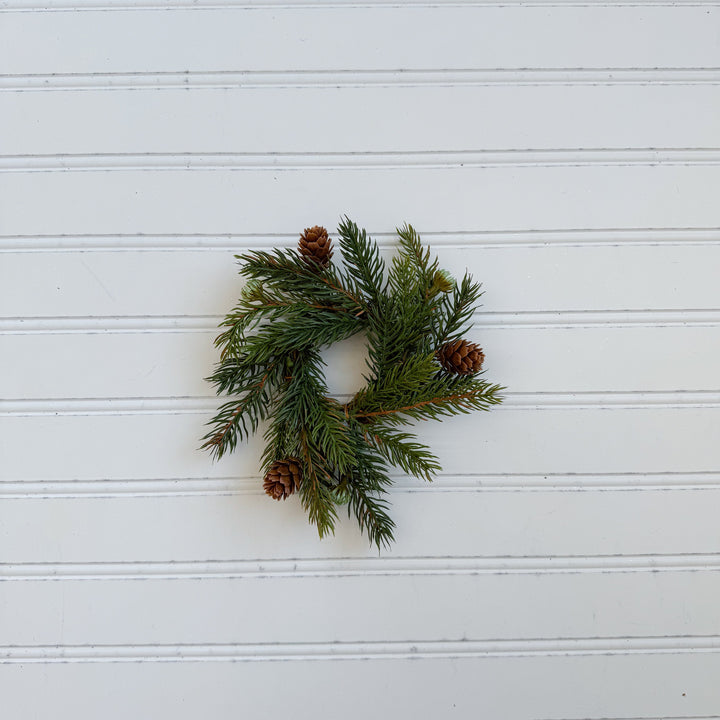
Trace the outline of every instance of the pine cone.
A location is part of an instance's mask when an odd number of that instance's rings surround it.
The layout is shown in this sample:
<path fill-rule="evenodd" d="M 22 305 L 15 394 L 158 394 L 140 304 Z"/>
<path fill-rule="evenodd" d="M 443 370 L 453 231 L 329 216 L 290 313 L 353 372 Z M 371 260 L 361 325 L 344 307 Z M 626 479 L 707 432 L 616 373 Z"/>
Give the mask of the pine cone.
<path fill-rule="evenodd" d="M 294 458 L 287 459 L 274 462 L 264 477 L 263 488 L 268 495 L 276 500 L 285 499 L 295 491 L 299 486 L 301 479 L 302 472 L 298 461 Z"/>
<path fill-rule="evenodd" d="M 457 339 L 443 345 L 437 352 L 437 357 L 444 369 L 449 372 L 464 375 L 476 374 L 481 368 L 484 358 L 484 354 L 479 346 L 463 339 Z"/>
<path fill-rule="evenodd" d="M 302 255 L 304 260 L 311 265 L 315 264 L 323 268 L 327 267 L 333 254 L 332 245 L 332 241 L 329 237 L 326 229 L 321 226 L 313 226 L 315 227 L 305 229 L 299 240 L 299 251 Z"/>

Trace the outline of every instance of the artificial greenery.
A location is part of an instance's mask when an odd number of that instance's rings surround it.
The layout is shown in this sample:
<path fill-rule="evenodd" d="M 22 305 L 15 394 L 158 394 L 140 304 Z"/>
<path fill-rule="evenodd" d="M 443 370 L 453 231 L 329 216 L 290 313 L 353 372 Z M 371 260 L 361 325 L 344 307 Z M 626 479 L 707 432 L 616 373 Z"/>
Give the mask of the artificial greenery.
<path fill-rule="evenodd" d="M 391 262 L 386 265 L 375 242 L 346 217 L 337 228 L 343 265 L 332 263 L 330 244 L 318 250 L 315 238 L 323 228 L 308 229 L 297 250 L 254 251 L 237 257 L 247 281 L 237 304 L 224 320 L 215 345 L 222 350 L 219 362 L 210 378 L 218 393 L 231 396 L 212 420 L 203 445 L 218 460 L 267 421 L 262 459 L 267 493 L 279 500 L 297 489 L 302 505 L 321 537 L 334 531 L 339 508 L 345 505 L 378 548 L 395 539 L 385 494 L 392 482 L 388 472 L 390 465 L 428 481 L 442 468 L 429 448 L 418 442 L 406 427 L 414 422 L 487 409 L 501 401 L 500 388 L 479 378 L 480 348 L 461 339 L 470 327 L 475 305 L 481 294 L 480 286 L 467 273 L 459 283 L 441 268 L 409 224 L 398 230 L 399 250 Z M 330 396 L 324 376 L 321 349 L 358 333 L 365 333 L 368 355 L 365 385 L 346 403 Z M 452 356 L 457 349 L 463 354 L 471 350 L 472 367 L 453 365 Z"/>

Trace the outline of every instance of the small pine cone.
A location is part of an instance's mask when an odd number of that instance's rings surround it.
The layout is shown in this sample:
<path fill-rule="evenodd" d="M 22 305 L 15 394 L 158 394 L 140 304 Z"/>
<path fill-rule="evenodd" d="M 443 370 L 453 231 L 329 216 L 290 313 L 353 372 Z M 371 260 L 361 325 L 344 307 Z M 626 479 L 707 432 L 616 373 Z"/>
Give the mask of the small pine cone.
<path fill-rule="evenodd" d="M 333 254 L 332 245 L 332 241 L 329 237 L 326 229 L 321 226 L 313 226 L 315 227 L 305 229 L 299 240 L 299 251 L 302 255 L 304 260 L 310 265 L 316 264 L 322 268 L 327 267 Z"/>
<path fill-rule="evenodd" d="M 301 469 L 298 461 L 294 458 L 287 459 L 274 462 L 264 477 L 263 486 L 266 493 L 275 500 L 285 499 L 295 491 L 299 486 L 301 479 Z"/>
<path fill-rule="evenodd" d="M 484 354 L 479 346 L 463 339 L 457 339 L 443 345 L 437 352 L 437 356 L 443 368 L 448 372 L 463 375 L 475 374 L 481 369 L 484 358 Z"/>

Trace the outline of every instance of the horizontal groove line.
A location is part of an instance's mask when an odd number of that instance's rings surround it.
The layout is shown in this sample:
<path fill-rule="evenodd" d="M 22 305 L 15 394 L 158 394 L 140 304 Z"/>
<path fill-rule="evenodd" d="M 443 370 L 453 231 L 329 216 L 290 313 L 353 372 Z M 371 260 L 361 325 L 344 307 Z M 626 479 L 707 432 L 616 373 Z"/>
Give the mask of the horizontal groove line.
<path fill-rule="evenodd" d="M 331 577 L 482 575 L 528 574 L 541 575 L 599 573 L 674 572 L 719 571 L 720 567 L 720 554 L 682 554 L 668 555 L 521 557 L 417 557 L 372 559 L 358 558 L 272 559 L 225 561 L 112 562 L 62 563 L 0 563 L 0 581 L 49 581 L 164 580 Z"/>
<path fill-rule="evenodd" d="M 720 325 L 720 310 L 687 310 L 558 311 L 477 312 L 472 316 L 474 330 L 509 329 L 593 328 L 628 327 L 706 327 Z M 0 335 L 53 334 L 119 334 L 184 333 L 196 332 L 205 333 L 217 333 L 223 316 L 219 315 L 203 316 L 182 316 L 50 317 L 0 318 Z"/>
<path fill-rule="evenodd" d="M 482 7 L 501 8 L 524 6 L 545 8 L 588 7 L 618 8 L 639 7 L 709 7 L 717 6 L 716 0 L 622 0 L 607 0 L 595 4 L 589 0 L 449 0 L 445 3 L 440 0 L 357 0 L 345 3 L 334 0 L 265 0 L 258 2 L 242 0 L 175 0 L 166 3 L 149 0 L 123 0 L 123 2 L 110 4 L 102 0 L 89 0 L 85 2 L 54 0 L 41 4 L 31 1 L 14 0 L 3 4 L 0 12 L 58 12 L 186 10 L 248 10 L 347 9 L 395 7 L 414 8 Z"/>
<path fill-rule="evenodd" d="M 693 391 L 651 391 L 543 392 L 527 393 L 503 392 L 504 401 L 502 405 L 494 407 L 493 411 L 524 409 L 539 410 L 564 409 L 620 409 L 720 407 L 720 391 L 697 390 Z M 221 399 L 213 397 L 131 397 L 127 398 L 68 398 L 46 399 L 10 399 L 0 400 L 0 416 L 73 416 L 173 414 L 214 414 Z"/>
<path fill-rule="evenodd" d="M 467 474 L 463 475 L 439 473 L 431 484 L 404 475 L 392 474 L 393 486 L 389 489 L 391 493 L 446 492 L 481 492 L 524 493 L 528 492 L 687 491 L 720 490 L 720 472 L 705 472 L 601 473 L 569 474 L 563 473 L 527 474 Z M 43 480 L 0 481 L 0 500 L 22 500 L 76 498 L 151 497 L 204 497 L 234 495 L 264 495 L 257 475 L 240 477 L 131 479 Z"/>
<path fill-rule="evenodd" d="M 574 638 L 504 640 L 481 640 L 397 642 L 352 642 L 267 644 L 103 645 L 0 646 L 0 663 L 34 663 L 153 662 L 253 661 L 361 660 L 370 659 L 430 659 L 508 656 L 559 656 L 712 653 L 720 652 L 720 636 L 667 636 L 660 637 Z"/>
<path fill-rule="evenodd" d="M 545 248 L 549 245 L 561 247 L 660 245 L 682 246 L 693 245 L 720 245 L 720 228 L 634 228 L 519 230 L 481 230 L 434 232 L 421 232 L 423 239 L 434 246 L 457 249 L 499 249 L 516 247 Z M 221 235 L 191 234 L 26 235 L 12 235 L 0 236 L 0 252 L 18 253 L 27 252 L 52 252 L 99 251 L 112 252 L 135 251 L 243 251 L 272 247 L 292 247 L 296 245 L 298 235 L 284 233 L 251 235 L 230 233 Z M 370 236 L 376 240 L 381 248 L 389 250 L 397 246 L 397 237 L 394 233 L 369 231 Z"/>
<path fill-rule="evenodd" d="M 316 87 L 322 88 L 387 86 L 400 87 L 426 86 L 553 85 L 688 85 L 720 83 L 720 68 L 498 68 L 476 69 L 400 69 L 368 70 L 358 69 L 238 71 L 134 72 L 31 74 L 0 74 L 0 90 L 11 91 L 102 90 L 147 89 L 268 88 Z"/>
<path fill-rule="evenodd" d="M 49 317 L 27 318 L 0 318 L 0 334 L 102 334 L 137 333 L 216 332 L 223 316 L 143 316 L 89 317 Z"/>
<path fill-rule="evenodd" d="M 478 312 L 472 316 L 474 329 L 530 329 L 614 327 L 683 327 L 712 326 L 720 324 L 720 310 L 698 310 L 694 309 L 680 310 L 653 309 L 655 310 L 587 311 L 560 311 Z M 2 332 L 2 321 L 0 321 L 0 332 Z"/>
<path fill-rule="evenodd" d="M 385 169 L 421 169 L 511 167 L 642 166 L 672 165 L 695 166 L 720 164 L 720 148 L 594 148 L 590 149 L 525 149 L 494 151 L 437 151 L 318 153 L 180 153 L 21 155 L 0 155 L 0 173 L 6 172 L 189 171 L 283 171 L 329 169 L 337 170 L 366 168 Z"/>

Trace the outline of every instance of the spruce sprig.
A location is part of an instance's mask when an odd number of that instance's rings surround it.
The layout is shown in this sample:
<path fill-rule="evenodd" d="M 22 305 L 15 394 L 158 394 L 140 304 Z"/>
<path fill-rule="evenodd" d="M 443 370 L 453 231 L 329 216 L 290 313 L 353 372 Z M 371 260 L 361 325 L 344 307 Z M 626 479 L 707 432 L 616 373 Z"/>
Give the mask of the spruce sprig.
<path fill-rule="evenodd" d="M 353 511 L 361 530 L 366 530 L 370 541 L 379 549 L 383 546 L 389 547 L 394 538 L 393 532 L 395 524 L 388 514 L 388 504 L 383 496 L 392 483 L 387 473 L 387 468 L 383 457 L 372 448 L 366 441 L 358 426 L 354 424 L 350 435 L 354 446 L 356 462 L 348 474 L 343 477 L 349 497 L 348 504 L 348 516 Z"/>
<path fill-rule="evenodd" d="M 364 430 L 363 437 L 370 444 L 391 464 L 399 467 L 409 475 L 415 476 L 431 482 L 435 474 L 441 470 L 441 466 L 427 447 L 416 441 L 412 434 L 398 431 L 384 425 L 381 421 L 376 421 L 370 429 Z"/>
<path fill-rule="evenodd" d="M 388 513 L 387 491 L 392 483 L 387 470 L 393 465 L 406 473 L 430 481 L 441 468 L 436 456 L 409 432 L 397 429 L 420 420 L 437 419 L 489 408 L 500 402 L 502 388 L 479 378 L 483 354 L 477 346 L 461 339 L 470 327 L 475 304 L 482 293 L 468 273 L 457 283 L 443 270 L 410 224 L 398 229 L 399 249 L 387 267 L 375 242 L 346 216 L 338 227 L 343 263 L 334 265 L 327 245 L 316 263 L 307 243 L 302 255 L 291 250 L 255 251 L 237 257 L 247 282 L 235 307 L 221 323 L 222 332 L 215 341 L 221 358 L 209 379 L 219 395 L 229 395 L 209 424 L 203 445 L 218 460 L 266 423 L 262 464 L 274 498 L 285 497 L 297 489 L 302 506 L 322 537 L 333 532 L 343 503 L 378 549 L 393 542 L 394 524 Z M 366 384 L 344 405 L 331 396 L 324 378 L 321 349 L 360 332 L 365 332 L 368 349 Z M 297 484 L 280 479 L 278 466 L 301 468 L 302 478 Z M 311 237 L 328 239 L 325 229 L 315 226 Z M 283 481 L 280 492 L 272 483 Z M 453 358 L 462 353 L 460 364 Z"/>
<path fill-rule="evenodd" d="M 360 228 L 346 216 L 337 228 L 340 236 L 340 246 L 344 262 L 346 282 L 354 284 L 357 294 L 362 294 L 369 303 L 375 302 L 384 292 L 386 284 L 385 277 L 386 268 L 383 260 L 380 255 L 378 246 L 374 243 L 369 241 L 365 230 Z"/>

